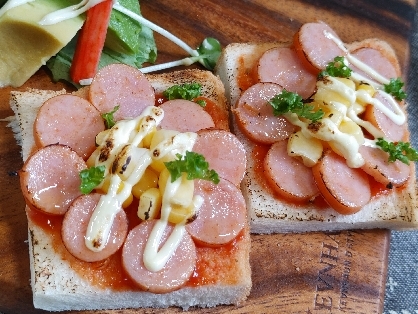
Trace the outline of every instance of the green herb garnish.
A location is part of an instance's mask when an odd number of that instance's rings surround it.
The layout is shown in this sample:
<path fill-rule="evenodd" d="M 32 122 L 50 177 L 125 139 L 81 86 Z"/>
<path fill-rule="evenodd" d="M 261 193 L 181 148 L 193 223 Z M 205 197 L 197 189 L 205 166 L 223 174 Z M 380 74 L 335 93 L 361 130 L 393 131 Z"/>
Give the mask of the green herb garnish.
<path fill-rule="evenodd" d="M 402 88 L 404 85 L 400 78 L 395 78 L 397 79 L 391 78 L 389 84 L 384 84 L 384 91 L 388 93 L 395 97 L 399 102 L 407 97 L 407 95 L 402 89 Z"/>
<path fill-rule="evenodd" d="M 311 120 L 313 122 L 315 122 L 323 117 L 324 113 L 322 109 L 315 111 L 313 106 L 302 102 L 302 97 L 296 93 L 288 92 L 285 88 L 281 93 L 274 96 L 268 103 L 273 107 L 275 117 L 289 112 L 294 113 L 301 117 Z"/>
<path fill-rule="evenodd" d="M 396 143 L 387 141 L 382 138 L 377 138 L 376 144 L 385 152 L 389 153 L 389 157 L 388 161 L 391 162 L 398 160 L 408 165 L 409 165 L 409 161 L 418 161 L 418 153 L 415 149 L 411 147 L 409 142 L 398 142 Z"/>
<path fill-rule="evenodd" d="M 165 96 L 168 100 L 177 99 L 193 100 L 195 98 L 199 97 L 201 94 L 201 84 L 197 83 L 193 83 L 189 84 L 185 83 L 187 84 L 175 85 L 174 85 L 169 88 L 163 92 L 164 98 Z"/>
<path fill-rule="evenodd" d="M 194 152 L 186 151 L 186 153 L 183 157 L 181 154 L 176 154 L 177 159 L 173 161 L 163 163 L 169 171 L 171 175 L 171 183 L 181 177 L 182 173 L 186 173 L 188 180 L 198 179 L 202 179 L 206 180 L 211 181 L 216 184 L 220 181 L 218 174 L 213 169 L 209 170 L 209 164 L 205 159 L 203 155 Z"/>
<path fill-rule="evenodd" d="M 114 113 L 121 107 L 119 106 L 115 106 L 113 110 L 111 112 L 107 113 L 105 113 L 101 115 L 104 120 L 106 129 L 111 129 L 115 124 L 116 123 L 114 119 Z"/>
<path fill-rule="evenodd" d="M 195 102 L 202 107 L 205 107 L 206 105 L 206 101 L 202 99 L 198 99 L 193 101 Z"/>
<path fill-rule="evenodd" d="M 325 70 L 321 71 L 318 75 L 319 80 L 325 76 L 328 76 L 346 78 L 350 77 L 351 75 L 352 70 L 344 63 L 344 57 L 338 56 L 334 58 L 334 61 L 329 62 Z"/>
<path fill-rule="evenodd" d="M 106 166 L 102 165 L 101 166 L 93 167 L 83 170 L 79 173 L 80 179 L 81 177 L 80 191 L 84 194 L 88 194 L 104 180 L 105 167 Z"/>

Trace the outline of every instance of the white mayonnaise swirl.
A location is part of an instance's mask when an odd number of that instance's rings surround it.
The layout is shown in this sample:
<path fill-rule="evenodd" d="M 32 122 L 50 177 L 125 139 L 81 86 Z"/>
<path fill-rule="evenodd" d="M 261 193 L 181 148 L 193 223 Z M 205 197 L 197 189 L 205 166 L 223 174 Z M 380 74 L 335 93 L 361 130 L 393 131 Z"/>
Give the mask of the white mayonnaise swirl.
<path fill-rule="evenodd" d="M 82 0 L 80 3 L 52 12 L 46 15 L 39 23 L 41 25 L 50 25 L 58 23 L 78 16 L 79 15 L 84 13 L 92 7 L 106 0 Z"/>
<path fill-rule="evenodd" d="M 371 80 L 353 71 L 349 79 L 344 79 L 328 76 L 317 82 L 317 92 L 312 96 L 313 104 L 325 110 L 325 116 L 315 124 L 308 120 L 302 119 L 292 112 L 284 115 L 291 123 L 301 128 L 301 132 L 307 139 L 314 138 L 328 142 L 333 150 L 345 158 L 348 166 L 355 168 L 361 167 L 365 162 L 359 151 L 361 145 L 376 146 L 375 141 L 365 139 L 358 126 L 363 128 L 375 138 L 385 137 L 383 132 L 371 123 L 360 118 L 358 114 L 364 111 L 366 104 L 373 105 L 397 125 L 403 125 L 406 120 L 405 114 L 394 97 L 384 91 L 383 84 L 387 84 L 391 81 L 384 77 L 367 65 L 350 54 L 341 40 L 329 32 L 324 31 L 325 37 L 335 42 L 344 53 L 346 67 L 353 64 L 376 81 Z M 375 97 L 378 93 L 390 106 L 392 110 Z M 371 88 L 359 88 L 361 84 L 369 84 Z M 351 131 L 347 132 L 339 127 L 343 124 Z M 357 127 L 351 125 L 356 123 Z M 292 151 L 291 147 L 287 149 Z M 316 145 L 313 141 L 312 145 Z"/>
<path fill-rule="evenodd" d="M 133 186 L 140 181 L 147 167 L 155 160 L 163 159 L 167 156 L 172 157 L 177 154 L 184 155 L 187 151 L 191 151 L 197 138 L 197 134 L 192 132 L 179 133 L 163 139 L 155 146 L 149 149 L 142 147 L 144 138 L 150 135 L 160 123 L 164 116 L 163 110 L 158 107 L 151 106 L 146 108 L 142 114 L 135 119 L 118 121 L 105 135 L 100 137 L 98 149 L 95 159 L 95 166 L 105 165 L 105 176 L 110 177 L 110 185 L 106 194 L 101 196 L 89 222 L 85 239 L 86 246 L 93 251 L 102 251 L 109 238 L 113 222 L 123 203 L 130 196 Z M 176 224 L 173 231 L 163 246 L 159 249 L 162 237 L 168 225 L 170 214 L 172 210 L 172 200 L 181 185 L 181 178 L 171 182 L 171 176 L 169 176 L 162 198 L 161 217 L 156 223 L 147 242 L 143 256 L 144 264 L 149 271 L 157 272 L 163 268 L 180 243 L 185 232 L 185 222 Z M 202 196 L 193 196 L 192 202 L 193 212 L 197 212 L 203 202 Z"/>

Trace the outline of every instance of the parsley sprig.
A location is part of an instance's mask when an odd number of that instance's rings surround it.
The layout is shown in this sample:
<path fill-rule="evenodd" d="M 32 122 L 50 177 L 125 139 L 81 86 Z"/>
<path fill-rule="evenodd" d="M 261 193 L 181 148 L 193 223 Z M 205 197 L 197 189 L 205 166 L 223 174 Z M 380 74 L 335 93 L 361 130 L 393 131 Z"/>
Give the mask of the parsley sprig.
<path fill-rule="evenodd" d="M 409 165 L 409 161 L 418 161 L 418 153 L 415 149 L 411 147 L 409 142 L 398 142 L 396 143 L 387 141 L 382 138 L 377 138 L 376 144 L 385 152 L 389 153 L 389 157 L 388 161 L 391 162 L 398 160 L 408 165 Z"/>
<path fill-rule="evenodd" d="M 186 84 L 174 85 L 172 86 L 163 92 L 163 96 L 169 100 L 176 99 L 183 99 L 196 102 L 198 104 L 203 107 L 207 106 L 206 105 L 206 102 L 202 99 L 195 99 L 201 96 L 201 84 L 197 83 L 184 83 Z"/>
<path fill-rule="evenodd" d="M 117 107 L 116 105 L 112 111 L 108 113 L 104 113 L 101 115 L 104 120 L 106 129 L 111 129 L 115 124 L 116 123 L 114 119 L 114 114 L 118 109 L 119 111 L 120 106 L 118 105 Z"/>
<path fill-rule="evenodd" d="M 318 75 L 319 80 L 325 76 L 339 77 L 343 78 L 347 78 L 351 76 L 352 71 L 344 62 L 345 58 L 341 56 L 336 56 L 333 61 L 329 62 L 325 70 L 321 71 Z"/>
<path fill-rule="evenodd" d="M 294 113 L 301 117 L 311 120 L 313 122 L 315 122 L 323 117 L 325 112 L 321 109 L 315 111 L 313 106 L 302 101 L 302 97 L 296 93 L 290 92 L 283 88 L 283 91 L 272 98 L 269 103 L 273 108 L 274 115 L 276 116 L 284 114 L 290 112 Z"/>
<path fill-rule="evenodd" d="M 201 84 L 197 83 L 189 83 L 191 84 L 184 83 L 186 84 L 177 85 L 173 85 L 163 92 L 164 98 L 165 96 L 168 100 L 177 99 L 181 99 L 192 100 L 195 98 L 199 97 L 201 94 Z"/>
<path fill-rule="evenodd" d="M 181 177 L 182 173 L 186 173 L 188 180 L 198 179 L 202 179 L 206 180 L 211 181 L 216 184 L 220 181 L 219 177 L 215 170 L 209 168 L 209 164 L 205 159 L 203 155 L 194 152 L 186 151 L 186 153 L 183 157 L 181 154 L 176 154 L 177 159 L 173 161 L 163 163 L 169 171 L 171 175 L 171 183 Z"/>
<path fill-rule="evenodd" d="M 102 166 L 92 167 L 83 170 L 79 173 L 80 179 L 81 177 L 80 191 L 84 194 L 88 194 L 95 188 L 104 180 L 105 166 L 101 165 Z"/>
<path fill-rule="evenodd" d="M 399 102 L 407 97 L 407 95 L 403 90 L 402 88 L 404 85 L 400 78 L 395 78 L 397 79 L 391 78 L 389 84 L 384 84 L 384 91 L 388 93 L 395 97 Z"/>

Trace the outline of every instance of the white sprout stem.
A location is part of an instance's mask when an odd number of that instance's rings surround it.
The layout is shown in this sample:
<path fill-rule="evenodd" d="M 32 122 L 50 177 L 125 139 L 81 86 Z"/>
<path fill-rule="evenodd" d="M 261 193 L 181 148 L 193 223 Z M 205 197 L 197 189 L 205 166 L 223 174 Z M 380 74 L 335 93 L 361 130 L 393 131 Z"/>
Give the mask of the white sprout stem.
<path fill-rule="evenodd" d="M 177 66 L 181 66 L 183 65 L 188 66 L 194 63 L 195 61 L 191 58 L 185 58 L 180 60 L 168 62 L 167 63 L 159 64 L 142 68 L 138 69 L 143 73 L 148 73 L 156 71 L 162 70 L 173 67 Z"/>
<path fill-rule="evenodd" d="M 113 8 L 119 11 L 146 26 L 170 40 L 186 51 L 186 52 L 192 56 L 197 56 L 200 54 L 188 45 L 183 41 L 169 32 L 157 25 L 135 13 L 129 10 L 122 6 L 116 1 L 113 5 Z"/>

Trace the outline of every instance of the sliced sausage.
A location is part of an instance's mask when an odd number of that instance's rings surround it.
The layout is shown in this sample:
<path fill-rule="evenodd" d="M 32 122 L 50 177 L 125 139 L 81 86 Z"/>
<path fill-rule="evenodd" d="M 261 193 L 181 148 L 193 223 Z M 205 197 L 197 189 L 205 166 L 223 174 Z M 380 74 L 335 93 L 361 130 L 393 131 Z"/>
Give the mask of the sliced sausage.
<path fill-rule="evenodd" d="M 323 22 L 313 22 L 311 23 L 305 23 L 299 30 L 295 37 L 294 43 L 296 51 L 301 59 L 302 60 L 306 60 L 316 72 L 326 68 L 329 62 L 333 61 L 336 56 L 343 56 L 347 54 L 331 39 L 326 37 L 325 33 L 329 33 L 337 39 L 340 40 L 338 36 L 330 26 Z"/>
<path fill-rule="evenodd" d="M 331 207 L 341 214 L 353 214 L 359 211 L 362 207 L 368 203 L 371 197 L 371 190 L 367 174 L 361 168 L 349 168 L 344 158 L 338 155 L 331 150 L 326 150 L 321 159 L 312 169 L 316 183 L 322 195 Z"/>
<path fill-rule="evenodd" d="M 371 48 L 362 48 L 351 52 L 351 55 L 364 63 L 373 69 L 378 73 L 387 79 L 394 78 L 398 77 L 397 71 L 392 62 L 388 59 L 379 51 L 375 49 Z M 374 79 L 368 74 L 358 68 L 352 64 L 350 64 L 350 68 L 354 71 L 372 80 Z"/>
<path fill-rule="evenodd" d="M 210 168 L 215 170 L 219 175 L 221 177 L 229 181 L 238 186 L 243 178 L 246 168 L 246 152 L 244 147 L 234 134 L 230 132 L 222 130 L 202 130 L 198 132 L 198 136 L 195 144 L 193 148 L 193 151 L 203 155 L 208 163 Z"/>
<path fill-rule="evenodd" d="M 63 242 L 68 251 L 74 256 L 79 259 L 88 262 L 93 262 L 103 260 L 115 253 L 122 245 L 126 237 L 128 230 L 128 220 L 124 210 L 120 209 L 114 220 L 111 228 L 109 237 L 105 246 L 102 251 L 96 252 L 89 249 L 85 244 L 85 238 L 89 222 L 94 210 L 98 203 L 101 195 L 96 193 L 86 195 L 82 195 L 75 199 L 64 216 L 61 233 Z"/>
<path fill-rule="evenodd" d="M 285 88 L 286 90 L 297 93 L 304 99 L 309 98 L 314 92 L 316 85 L 316 75 L 315 75 L 305 67 L 294 49 L 281 47 L 283 48 L 274 48 L 266 51 L 258 61 L 257 66 L 258 80 L 261 82 L 270 82 L 278 84 Z"/>
<path fill-rule="evenodd" d="M 246 90 L 241 96 L 232 112 L 235 114 L 237 123 L 240 128 L 251 140 L 265 144 L 270 144 L 287 138 L 295 131 L 295 127 L 287 120 L 282 116 L 276 116 L 274 115 L 272 106 L 268 103 L 275 95 L 280 93 L 283 89 L 280 85 L 272 83 L 257 83 Z"/>
<path fill-rule="evenodd" d="M 157 220 L 148 220 L 142 222 L 130 231 L 126 239 L 122 252 L 122 265 L 127 273 L 138 286 L 147 291 L 154 293 L 166 293 L 180 288 L 186 283 L 192 274 L 196 263 L 196 250 L 195 245 L 189 234 L 185 232 L 179 245 L 162 270 L 155 272 L 149 271 L 145 266 L 143 260 L 144 250 L 150 234 Z M 170 223 L 164 233 L 162 240 L 164 243 L 174 228 Z"/>
<path fill-rule="evenodd" d="M 37 114 L 34 124 L 34 133 L 35 141 L 38 147 L 43 147 L 52 144 L 58 143 L 69 146 L 77 152 L 82 158 L 87 159 L 95 149 L 95 141 L 94 139 L 97 134 L 105 129 L 103 120 L 98 110 L 88 101 L 77 96 L 67 94 L 53 97 L 45 102 L 41 107 Z"/>
<path fill-rule="evenodd" d="M 228 181 L 221 178 L 220 182 L 217 184 L 204 180 L 195 180 L 195 195 L 201 195 L 204 200 L 203 204 L 198 212 L 197 217 L 192 223 L 186 225 L 186 229 L 197 243 L 209 246 L 217 246 L 225 244 L 233 240 L 244 227 L 246 219 L 246 206 L 244 198 L 240 190 L 233 184 Z"/>
<path fill-rule="evenodd" d="M 388 162 L 389 154 L 378 148 L 369 147 L 365 146 L 361 146 L 359 151 L 363 157 L 365 161 L 365 163 L 362 167 L 363 170 L 374 178 L 376 181 L 381 183 L 390 188 L 392 186 L 400 186 L 404 184 L 409 178 L 411 171 L 411 167 L 398 160 L 394 162 Z"/>
<path fill-rule="evenodd" d="M 40 149 L 28 158 L 23 167 L 19 173 L 22 192 L 29 206 L 53 215 L 63 215 L 67 210 L 73 200 L 81 194 L 80 188 L 81 180 L 79 176 L 80 171 L 87 168 L 85 161 L 70 147 L 59 144 L 53 144 Z"/>
<path fill-rule="evenodd" d="M 264 172 L 267 180 L 274 190 L 280 195 L 286 199 L 296 202 L 304 202 L 312 199 L 319 193 L 312 174 L 311 168 L 304 165 L 301 159 L 290 156 L 287 151 L 287 140 L 283 140 L 275 143 L 271 146 L 264 160 Z"/>
<path fill-rule="evenodd" d="M 373 105 L 367 105 L 365 113 L 365 119 L 372 123 L 376 127 L 382 131 L 386 138 L 390 139 L 390 140 L 395 142 L 403 140 L 407 130 L 406 124 L 399 125 L 394 122 L 385 114 Z M 389 108 L 393 111 L 393 107 L 392 106 L 385 97 L 381 96 L 381 93 L 376 93 L 374 97 L 380 101 L 384 105 Z"/>
<path fill-rule="evenodd" d="M 122 64 L 111 64 L 101 69 L 93 79 L 89 89 L 89 99 L 96 108 L 102 113 L 107 113 L 112 111 L 116 105 L 120 106 L 119 110 L 114 115 L 115 120 L 134 118 L 140 115 L 145 108 L 155 104 L 155 95 L 154 90 L 144 74 L 136 68 Z"/>
<path fill-rule="evenodd" d="M 160 107 L 164 110 L 164 118 L 160 125 L 161 128 L 171 130 L 175 130 L 181 132 L 196 132 L 201 129 L 210 128 L 214 127 L 215 125 L 211 116 L 201 106 L 194 102 L 186 100 L 180 99 L 174 99 L 163 103 Z"/>

